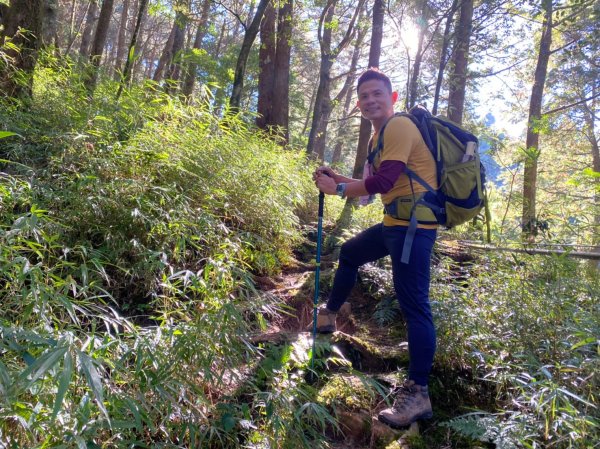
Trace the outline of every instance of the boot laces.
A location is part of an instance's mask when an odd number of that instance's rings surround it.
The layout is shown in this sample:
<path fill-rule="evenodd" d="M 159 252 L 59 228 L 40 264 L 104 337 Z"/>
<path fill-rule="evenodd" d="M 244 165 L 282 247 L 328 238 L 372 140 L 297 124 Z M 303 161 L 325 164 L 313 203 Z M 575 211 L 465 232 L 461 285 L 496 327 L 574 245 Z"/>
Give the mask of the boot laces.
<path fill-rule="evenodd" d="M 407 407 L 416 397 L 417 393 L 418 393 L 414 387 L 414 384 L 405 383 L 400 387 L 393 404 L 392 408 L 397 411 L 401 411 Z"/>

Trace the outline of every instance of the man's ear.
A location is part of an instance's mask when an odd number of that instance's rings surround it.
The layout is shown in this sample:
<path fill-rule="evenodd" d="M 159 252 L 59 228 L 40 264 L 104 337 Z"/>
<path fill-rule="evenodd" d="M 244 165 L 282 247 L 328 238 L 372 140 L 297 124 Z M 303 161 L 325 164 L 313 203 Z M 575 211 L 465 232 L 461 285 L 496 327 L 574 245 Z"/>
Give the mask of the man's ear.
<path fill-rule="evenodd" d="M 394 104 L 398 99 L 398 93 L 399 92 L 396 91 L 392 92 L 392 100 Z"/>

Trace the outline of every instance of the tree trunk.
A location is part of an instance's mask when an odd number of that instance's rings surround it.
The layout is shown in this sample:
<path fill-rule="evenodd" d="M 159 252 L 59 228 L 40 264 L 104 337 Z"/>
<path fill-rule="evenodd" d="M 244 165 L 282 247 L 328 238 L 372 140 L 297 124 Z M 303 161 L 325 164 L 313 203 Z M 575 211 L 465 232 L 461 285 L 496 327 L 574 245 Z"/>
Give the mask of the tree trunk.
<path fill-rule="evenodd" d="M 260 39 L 261 43 L 259 53 L 259 70 L 258 89 L 257 112 L 256 124 L 258 128 L 265 130 L 269 128 L 272 123 L 272 111 L 274 100 L 275 69 L 276 49 L 276 11 L 273 5 L 270 4 L 266 9 L 263 19 L 260 26 Z"/>
<path fill-rule="evenodd" d="M 350 69 L 343 87 L 337 97 L 340 99 L 345 97 L 344 102 L 343 112 L 340 125 L 338 128 L 337 138 L 332 157 L 331 164 L 334 165 L 341 161 L 342 152 L 344 141 L 344 136 L 348 136 L 348 129 L 346 121 L 349 117 L 352 106 L 352 102 L 354 91 L 353 89 L 356 78 L 356 71 L 361 52 L 362 45 L 367 32 L 366 28 L 360 31 L 356 40 L 352 56 Z"/>
<path fill-rule="evenodd" d="M 175 32 L 173 40 L 173 44 L 170 53 L 170 58 L 165 75 L 167 81 L 166 90 L 167 93 L 172 93 L 175 89 L 175 83 L 179 78 L 180 68 L 181 64 L 179 58 L 180 54 L 183 49 L 184 45 L 185 30 L 188 21 L 189 7 L 189 1 L 179 2 L 179 7 L 176 14 L 175 23 Z M 168 82 L 173 80 L 173 83 Z"/>
<path fill-rule="evenodd" d="M 418 87 L 420 76 L 420 68 L 423 57 L 423 44 L 427 27 L 427 18 L 428 4 L 427 0 L 423 0 L 423 7 L 421 16 L 422 22 L 419 27 L 418 45 L 414 63 L 413 64 L 413 72 L 410 80 L 408 108 L 412 107 L 416 104 L 418 95 Z"/>
<path fill-rule="evenodd" d="M 117 51 L 116 58 L 116 62 L 115 67 L 117 68 L 115 71 L 116 79 L 122 76 L 122 70 L 120 70 L 121 64 L 123 64 L 126 56 L 127 46 L 126 40 L 127 38 L 127 24 L 129 17 L 130 0 L 123 0 L 123 4 L 118 35 Z"/>
<path fill-rule="evenodd" d="M 43 0 L 13 0 L 3 16 L 3 22 L 4 28 L 0 37 L 0 44 L 6 43 L 10 39 L 12 44 L 19 49 L 15 51 L 11 48 L 6 48 L 0 51 L 0 57 L 12 58 L 12 64 L 8 64 L 0 73 L 0 89 L 4 94 L 12 97 L 31 94 L 33 74 L 37 60 L 37 53 L 41 43 L 43 24 L 44 4 Z M 14 70 L 21 70 L 25 77 L 25 82 L 18 79 L 22 77 L 14 76 Z"/>
<path fill-rule="evenodd" d="M 204 0 L 201 14 L 194 40 L 193 49 L 200 49 L 207 30 L 210 8 L 210 0 Z M 198 65 L 193 62 L 187 65 L 184 83 L 182 89 L 182 94 L 189 100 L 191 99 L 194 89 Z"/>
<path fill-rule="evenodd" d="M 92 38 L 93 31 L 97 20 L 98 20 L 98 12 L 99 10 L 97 0 L 91 0 L 87 13 L 86 18 L 85 24 L 81 40 L 79 52 L 80 56 L 85 60 L 89 59 L 90 49 L 90 45 Z"/>
<path fill-rule="evenodd" d="M 447 16 L 442 42 L 442 47 L 440 53 L 438 71 L 436 82 L 432 111 L 432 115 L 437 115 L 438 111 L 439 98 L 445 69 L 448 59 L 447 53 L 450 41 L 450 32 L 452 23 L 458 4 L 458 0 L 453 0 L 453 2 Z"/>
<path fill-rule="evenodd" d="M 90 55 L 90 62 L 91 66 L 84 82 L 85 86 L 89 93 L 93 92 L 96 86 L 97 78 L 102 56 L 108 33 L 114 2 L 114 0 L 104 0 L 102 4 Z"/>
<path fill-rule="evenodd" d="M 545 13 L 542 32 L 530 101 L 529 114 L 526 141 L 526 154 L 524 171 L 523 192 L 522 227 L 524 240 L 534 238 L 537 230 L 536 223 L 537 164 L 539 156 L 539 121 L 541 117 L 541 112 L 548 65 L 551 52 L 552 36 L 552 16 L 553 10 L 552 1 L 544 2 L 545 8 Z"/>
<path fill-rule="evenodd" d="M 334 59 L 331 53 L 332 29 L 330 25 L 334 16 L 337 0 L 329 0 L 326 6 L 319 25 L 320 29 L 324 29 L 320 40 L 321 56 L 319 75 L 319 82 L 317 90 L 307 149 L 307 154 L 318 157 L 322 162 L 323 158 L 321 147 L 323 149 L 326 136 L 326 127 L 324 122 L 328 120 L 331 108 L 330 93 L 330 70 L 333 65 Z"/>
<path fill-rule="evenodd" d="M 461 124 L 463 117 L 466 86 L 470 42 L 472 31 L 472 22 L 474 6 L 472 0 L 462 0 L 457 26 L 455 33 L 455 40 L 453 54 L 451 60 L 451 73 L 449 79 L 448 112 L 448 118 L 455 123 Z"/>
<path fill-rule="evenodd" d="M 152 79 L 156 82 L 160 82 L 163 78 L 163 74 L 167 65 L 171 59 L 172 55 L 172 50 L 173 44 L 178 27 L 177 20 L 175 20 L 171 29 L 169 36 L 165 45 Z"/>
<path fill-rule="evenodd" d="M 343 37 L 335 49 L 331 49 L 332 31 L 331 24 L 333 20 L 337 0 L 329 0 L 320 18 L 318 32 L 321 51 L 321 58 L 319 74 L 319 85 L 315 102 L 312 122 L 307 149 L 308 154 L 317 157 L 320 161 L 324 160 L 325 145 L 327 133 L 327 127 L 332 108 L 332 104 L 330 96 L 331 84 L 331 69 L 336 58 L 348 44 L 354 35 L 356 20 L 362 10 L 364 4 L 364 0 L 359 1 Z"/>
<path fill-rule="evenodd" d="M 234 81 L 230 101 L 231 112 L 236 113 L 240 106 L 243 88 L 243 83 L 247 61 L 249 56 L 252 45 L 258 33 L 260 24 L 266 8 L 269 3 L 269 0 L 260 0 L 260 1 L 253 19 L 250 25 L 246 30 L 240 52 L 236 64 Z"/>
<path fill-rule="evenodd" d="M 128 52 L 127 57 L 118 91 L 116 96 L 117 102 L 121 95 L 124 87 L 128 85 L 131 77 L 134 54 L 139 33 L 148 2 L 148 0 L 140 0 L 138 13 L 134 30 L 131 39 Z"/>
<path fill-rule="evenodd" d="M 46 46 L 51 45 L 56 38 L 58 29 L 58 18 L 59 4 L 58 0 L 44 0 L 44 7 L 43 18 L 44 16 L 43 25 L 42 41 L 41 45 Z"/>
<path fill-rule="evenodd" d="M 271 125 L 275 127 L 281 132 L 282 142 L 287 145 L 289 138 L 289 91 L 292 31 L 293 27 L 293 0 L 286 0 L 280 7 L 278 15 L 277 38 L 277 44 L 275 56 L 275 65 L 274 98 L 278 100 L 274 102 L 271 113 Z"/>
<path fill-rule="evenodd" d="M 375 0 L 374 5 L 372 23 L 372 31 L 369 58 L 369 67 L 378 67 L 381 53 L 381 47 L 383 36 L 383 31 L 385 8 L 383 0 Z M 364 162 L 366 160 L 368 151 L 368 144 L 371 134 L 371 122 L 361 117 L 361 121 L 355 161 L 353 171 L 352 177 L 356 179 L 362 178 Z"/>

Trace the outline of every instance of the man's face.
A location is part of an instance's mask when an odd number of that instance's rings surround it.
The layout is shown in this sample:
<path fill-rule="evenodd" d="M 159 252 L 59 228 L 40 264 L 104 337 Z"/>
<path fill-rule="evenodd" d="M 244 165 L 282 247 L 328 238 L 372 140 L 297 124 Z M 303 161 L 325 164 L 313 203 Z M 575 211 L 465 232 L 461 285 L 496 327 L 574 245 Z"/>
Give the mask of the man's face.
<path fill-rule="evenodd" d="M 366 119 L 377 122 L 384 121 L 394 113 L 393 105 L 397 99 L 397 92 L 390 92 L 383 81 L 376 79 L 372 79 L 366 81 L 361 84 L 358 90 L 358 106 L 362 114 Z"/>

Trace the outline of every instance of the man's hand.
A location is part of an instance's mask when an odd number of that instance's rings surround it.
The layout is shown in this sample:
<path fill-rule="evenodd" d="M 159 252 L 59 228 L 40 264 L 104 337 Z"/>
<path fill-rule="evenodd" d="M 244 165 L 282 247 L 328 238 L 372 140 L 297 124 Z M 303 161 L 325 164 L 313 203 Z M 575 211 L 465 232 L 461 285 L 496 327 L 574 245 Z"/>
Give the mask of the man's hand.
<path fill-rule="evenodd" d="M 330 167 L 326 166 L 319 166 L 321 167 L 317 168 L 313 174 L 313 179 L 316 183 L 318 176 L 323 174 L 328 176 L 332 178 L 337 184 L 338 182 L 337 178 L 338 176 Z"/>
<path fill-rule="evenodd" d="M 337 185 L 333 177 L 325 173 L 320 173 L 322 174 L 317 174 L 315 179 L 315 183 L 318 189 L 322 192 L 329 195 L 336 195 L 336 191 Z"/>

